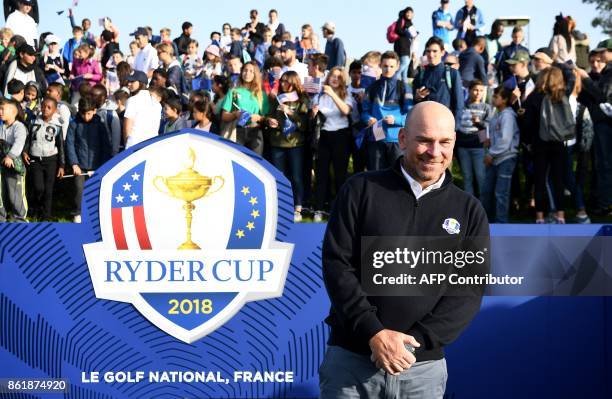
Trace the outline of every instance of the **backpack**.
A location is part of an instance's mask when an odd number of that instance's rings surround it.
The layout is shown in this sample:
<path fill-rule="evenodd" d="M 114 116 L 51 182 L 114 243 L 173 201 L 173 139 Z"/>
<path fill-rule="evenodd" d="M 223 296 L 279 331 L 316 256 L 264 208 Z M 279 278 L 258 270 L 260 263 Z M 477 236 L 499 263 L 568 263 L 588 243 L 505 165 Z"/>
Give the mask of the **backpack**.
<path fill-rule="evenodd" d="M 567 97 L 564 96 L 561 103 L 556 104 L 552 102 L 550 96 L 546 95 L 543 100 L 540 118 L 539 133 L 540 139 L 546 142 L 563 142 L 574 138 L 576 133 L 576 122 Z"/>
<path fill-rule="evenodd" d="M 392 44 L 396 42 L 399 38 L 399 36 L 396 31 L 397 25 L 397 21 L 394 21 L 387 29 L 386 37 L 388 42 Z M 402 19 L 402 23 L 403 25 L 403 21 Z"/>

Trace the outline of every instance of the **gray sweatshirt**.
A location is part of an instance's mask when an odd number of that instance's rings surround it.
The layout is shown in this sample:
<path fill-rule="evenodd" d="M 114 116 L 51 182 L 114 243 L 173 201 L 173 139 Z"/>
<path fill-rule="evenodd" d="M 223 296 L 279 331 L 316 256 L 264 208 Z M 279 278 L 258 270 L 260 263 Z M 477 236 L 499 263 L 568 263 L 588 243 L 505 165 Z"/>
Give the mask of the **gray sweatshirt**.
<path fill-rule="evenodd" d="M 9 153 L 7 155 L 12 159 L 14 159 L 21 156 L 28 134 L 27 130 L 24 124 L 16 120 L 12 125 L 7 127 L 4 123 L 0 129 L 0 139 L 6 142 L 10 147 Z"/>
<path fill-rule="evenodd" d="M 516 114 L 512 108 L 508 107 L 501 112 L 496 113 L 490 121 L 489 126 L 489 133 L 491 144 L 487 153 L 493 157 L 493 164 L 498 165 L 504 161 L 513 157 L 517 156 L 518 152 L 520 135 Z"/>

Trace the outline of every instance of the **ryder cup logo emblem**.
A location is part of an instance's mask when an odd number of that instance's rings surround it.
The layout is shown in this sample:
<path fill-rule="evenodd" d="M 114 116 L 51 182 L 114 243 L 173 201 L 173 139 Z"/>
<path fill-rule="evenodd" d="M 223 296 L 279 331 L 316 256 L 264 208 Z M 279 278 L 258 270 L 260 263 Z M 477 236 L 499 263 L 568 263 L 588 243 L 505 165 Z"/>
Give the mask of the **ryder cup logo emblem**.
<path fill-rule="evenodd" d="M 455 234 L 459 234 L 460 232 L 460 224 L 456 219 L 452 218 L 448 218 L 446 219 L 445 219 L 442 226 L 444 230 L 446 230 L 448 234 L 454 235 Z"/>
<path fill-rule="evenodd" d="M 102 241 L 83 245 L 93 285 L 98 298 L 130 303 L 150 321 L 165 332 L 185 342 L 193 342 L 222 326 L 248 302 L 281 296 L 294 245 L 276 241 L 278 198 L 276 179 L 259 160 L 243 153 L 236 147 L 204 134 L 185 132 L 155 141 L 126 157 L 108 171 L 101 181 L 99 203 L 99 216 Z"/>

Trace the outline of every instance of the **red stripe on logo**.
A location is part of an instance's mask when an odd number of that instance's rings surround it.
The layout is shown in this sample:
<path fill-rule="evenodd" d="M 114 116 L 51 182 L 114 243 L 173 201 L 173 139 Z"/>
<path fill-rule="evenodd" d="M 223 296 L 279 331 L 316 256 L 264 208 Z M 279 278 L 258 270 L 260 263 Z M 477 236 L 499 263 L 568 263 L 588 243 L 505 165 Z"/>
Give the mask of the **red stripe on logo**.
<path fill-rule="evenodd" d="M 151 246 L 146 225 L 143 206 L 137 206 L 133 208 L 134 219 L 137 237 L 140 245 L 140 248 L 144 250 L 150 250 Z"/>
<path fill-rule="evenodd" d="M 115 243 L 118 250 L 127 250 L 128 248 L 127 242 L 124 229 L 123 223 L 122 212 L 122 208 L 112 208 L 111 213 L 112 224 L 113 234 L 115 239 Z"/>

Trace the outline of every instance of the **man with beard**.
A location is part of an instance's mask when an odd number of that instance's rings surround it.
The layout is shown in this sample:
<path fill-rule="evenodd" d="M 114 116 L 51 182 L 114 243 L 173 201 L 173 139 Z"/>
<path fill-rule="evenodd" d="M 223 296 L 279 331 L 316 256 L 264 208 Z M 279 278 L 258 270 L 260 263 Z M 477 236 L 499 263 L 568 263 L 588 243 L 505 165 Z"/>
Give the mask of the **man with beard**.
<path fill-rule="evenodd" d="M 287 71 L 295 71 L 298 75 L 302 84 L 304 83 L 306 76 L 308 76 L 308 66 L 305 64 L 297 60 L 296 55 L 296 50 L 295 43 L 286 40 L 281 48 L 281 56 L 284 64 L 283 73 Z"/>

